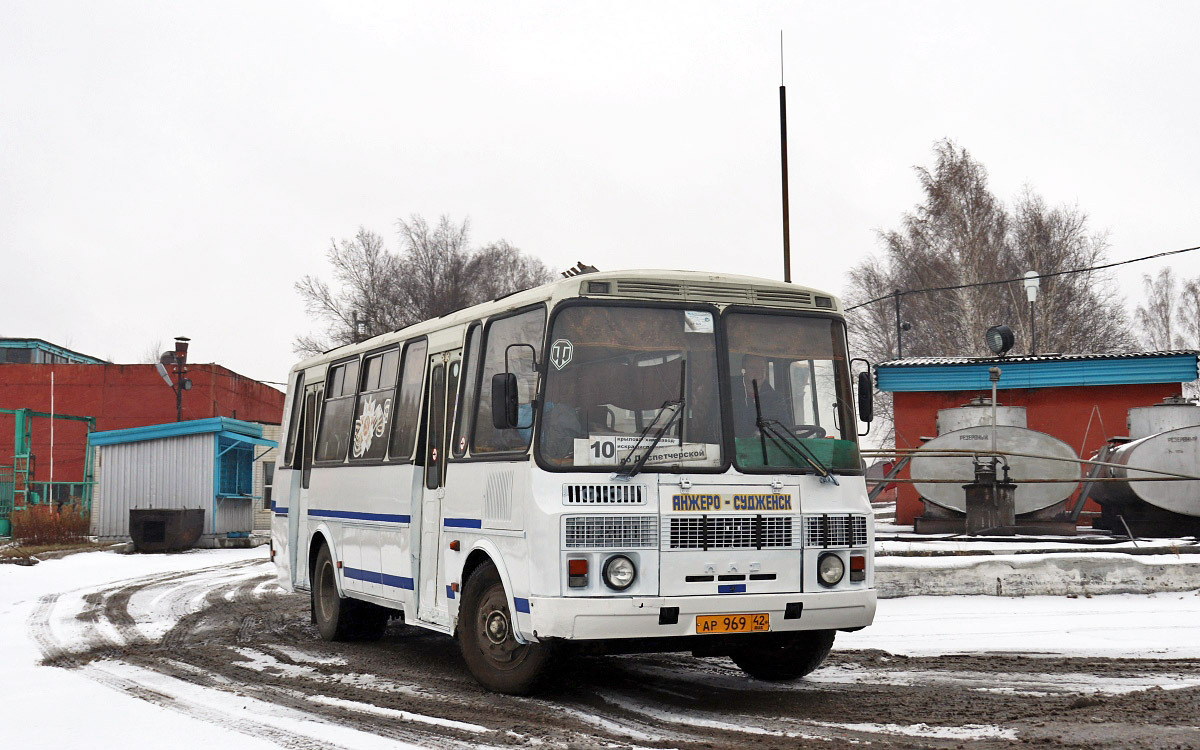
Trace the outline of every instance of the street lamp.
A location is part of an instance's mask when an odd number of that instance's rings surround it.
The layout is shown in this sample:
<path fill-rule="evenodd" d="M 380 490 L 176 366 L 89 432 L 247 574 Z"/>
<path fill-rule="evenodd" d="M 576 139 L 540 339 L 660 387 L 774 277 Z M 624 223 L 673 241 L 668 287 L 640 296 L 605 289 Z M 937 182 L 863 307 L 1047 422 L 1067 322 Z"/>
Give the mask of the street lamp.
<path fill-rule="evenodd" d="M 1034 316 L 1034 303 L 1036 302 L 1040 281 L 1039 274 L 1035 271 L 1029 271 L 1024 274 L 1024 287 L 1026 292 L 1029 305 L 1030 337 L 1031 335 L 1030 351 L 1030 355 L 1036 354 L 1036 332 Z"/>

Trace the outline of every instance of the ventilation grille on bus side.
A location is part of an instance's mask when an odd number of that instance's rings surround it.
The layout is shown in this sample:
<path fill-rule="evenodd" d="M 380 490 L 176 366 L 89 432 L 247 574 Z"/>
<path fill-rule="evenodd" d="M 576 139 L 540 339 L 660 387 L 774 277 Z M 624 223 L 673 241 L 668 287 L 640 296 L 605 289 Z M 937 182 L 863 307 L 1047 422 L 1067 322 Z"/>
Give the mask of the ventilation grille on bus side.
<path fill-rule="evenodd" d="M 484 504 L 483 520 L 491 522 L 503 522 L 512 520 L 512 488 L 514 475 L 512 470 L 502 470 L 488 473 L 484 494 Z"/>
<path fill-rule="evenodd" d="M 810 515 L 804 517 L 804 543 L 806 547 L 865 547 L 867 543 L 867 525 L 865 516 L 857 515 Z"/>
<path fill-rule="evenodd" d="M 701 303 L 732 304 L 758 304 L 779 307 L 833 309 L 832 298 L 824 296 L 815 297 L 808 291 L 729 284 L 714 282 L 675 282 L 634 279 L 619 279 L 614 282 L 613 296 L 635 297 L 653 299 L 678 300 Z"/>
<path fill-rule="evenodd" d="M 610 505 L 640 505 L 645 503 L 643 485 L 638 484 L 628 485 L 616 485 L 599 484 L 595 485 L 564 485 L 563 503 L 569 505 L 589 504 Z"/>
<path fill-rule="evenodd" d="M 647 516 L 595 515 L 597 516 L 564 516 L 564 548 L 570 549 L 589 548 L 611 549 L 622 548 L 655 548 L 658 544 L 658 516 Z"/>
<path fill-rule="evenodd" d="M 785 548 L 794 547 L 799 535 L 794 532 L 794 523 L 797 519 L 793 516 L 687 516 L 670 518 L 670 528 L 664 531 L 663 547 L 670 549 L 742 549 Z"/>

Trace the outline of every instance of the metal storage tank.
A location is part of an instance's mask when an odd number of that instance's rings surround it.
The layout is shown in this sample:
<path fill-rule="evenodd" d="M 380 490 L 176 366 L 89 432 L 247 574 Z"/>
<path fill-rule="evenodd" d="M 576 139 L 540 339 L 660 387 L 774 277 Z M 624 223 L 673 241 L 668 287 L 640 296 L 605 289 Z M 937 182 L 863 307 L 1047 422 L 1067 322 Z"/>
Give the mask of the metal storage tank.
<path fill-rule="evenodd" d="M 1075 491 L 1081 474 L 1077 454 L 1068 444 L 1049 435 L 1022 427 L 999 424 L 996 429 L 996 450 L 1039 455 L 1048 458 L 1033 458 L 1022 456 L 1006 456 L 1010 479 L 1018 483 L 1014 502 L 1017 516 L 1047 508 L 1063 501 Z M 983 427 L 969 427 L 948 432 L 921 446 L 911 460 L 911 474 L 914 478 L 955 480 L 951 483 L 913 483 L 921 496 L 929 502 L 946 509 L 966 513 L 966 500 L 963 485 L 974 481 L 973 455 L 937 456 L 927 454 L 949 450 L 976 450 L 985 453 L 992 448 L 992 426 Z M 1031 479 L 1051 479 L 1068 480 L 1056 483 L 1024 483 Z"/>
<path fill-rule="evenodd" d="M 941 409 L 937 411 L 936 423 L 939 436 L 956 430 L 992 424 L 992 402 L 990 397 L 976 397 L 960 407 L 949 409 Z M 997 405 L 995 410 L 996 414 L 996 424 L 1026 428 L 1027 424 L 1026 407 Z"/>
<path fill-rule="evenodd" d="M 1161 402 L 1148 407 L 1133 408 L 1128 411 L 1127 424 L 1130 439 L 1135 440 L 1182 427 L 1200 425 L 1200 406 L 1193 402 L 1179 397 L 1168 397 Z"/>
<path fill-rule="evenodd" d="M 1196 476 L 1200 467 L 1200 426 L 1195 425 L 1164 431 L 1117 447 L 1107 458 L 1108 462 L 1122 466 L 1107 468 L 1107 476 L 1130 481 L 1102 483 L 1091 495 L 1104 505 L 1126 506 L 1143 502 L 1172 513 L 1200 518 L 1200 480 L 1164 481 L 1135 481 L 1140 478 L 1164 476 L 1144 469 Z"/>
<path fill-rule="evenodd" d="M 204 533 L 200 541 L 201 547 L 234 544 L 225 540 L 248 538 L 253 526 L 252 468 L 256 455 L 276 446 L 274 441 L 263 439 L 261 425 L 222 417 L 92 433 L 89 440 L 96 450 L 96 492 L 93 499 L 91 533 L 102 539 L 129 539 L 129 510 L 134 509 L 202 509 L 205 513 Z"/>

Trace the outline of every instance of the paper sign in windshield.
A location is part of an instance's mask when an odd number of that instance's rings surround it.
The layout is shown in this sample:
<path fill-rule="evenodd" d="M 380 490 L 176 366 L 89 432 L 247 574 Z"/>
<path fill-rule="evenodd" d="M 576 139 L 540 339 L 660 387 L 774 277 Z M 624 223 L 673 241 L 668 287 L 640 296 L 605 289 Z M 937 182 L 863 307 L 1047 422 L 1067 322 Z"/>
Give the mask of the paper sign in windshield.
<path fill-rule="evenodd" d="M 684 311 L 685 319 L 685 332 L 692 333 L 713 333 L 713 317 L 711 313 L 699 311 Z"/>
<path fill-rule="evenodd" d="M 574 439 L 574 463 L 578 466 L 617 466 L 622 461 L 630 457 L 630 453 L 638 442 L 638 437 L 633 435 L 623 436 L 605 435 Z M 703 443 L 680 443 L 678 438 L 663 437 L 647 459 L 646 464 L 678 463 L 685 462 L 701 462 L 708 460 L 708 445 Z M 649 446 L 652 441 L 645 438 L 630 460 L 635 462 Z"/>

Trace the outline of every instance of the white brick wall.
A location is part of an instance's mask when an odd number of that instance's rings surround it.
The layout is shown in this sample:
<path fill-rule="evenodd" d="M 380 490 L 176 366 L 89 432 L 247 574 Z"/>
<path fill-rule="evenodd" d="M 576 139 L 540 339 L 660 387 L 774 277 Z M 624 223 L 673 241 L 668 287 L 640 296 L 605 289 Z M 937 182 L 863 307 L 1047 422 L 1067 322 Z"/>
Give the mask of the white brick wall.
<path fill-rule="evenodd" d="M 255 462 L 253 473 L 253 501 L 255 510 L 253 527 L 255 531 L 269 531 L 270 527 L 271 514 L 269 508 L 264 508 L 264 463 L 276 461 L 277 449 L 272 449 Z M 263 432 L 262 438 L 279 442 L 282 426 L 273 424 L 262 424 Z M 262 451 L 262 447 L 256 447 L 256 457 Z"/>

